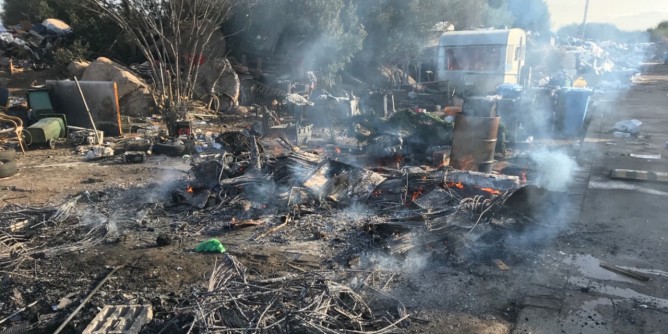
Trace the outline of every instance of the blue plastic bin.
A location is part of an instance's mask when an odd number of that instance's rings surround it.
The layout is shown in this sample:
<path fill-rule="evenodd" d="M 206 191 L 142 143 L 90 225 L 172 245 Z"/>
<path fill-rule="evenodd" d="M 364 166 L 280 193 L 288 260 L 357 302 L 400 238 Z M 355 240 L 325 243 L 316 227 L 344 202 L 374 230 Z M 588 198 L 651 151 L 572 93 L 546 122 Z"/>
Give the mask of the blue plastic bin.
<path fill-rule="evenodd" d="M 499 85 L 497 88 L 497 94 L 502 96 L 503 98 L 512 99 L 516 99 L 520 98 L 523 93 L 523 88 L 521 85 L 515 84 L 510 84 L 506 83 L 506 84 Z"/>
<path fill-rule="evenodd" d="M 555 128 L 558 134 L 568 137 L 573 137 L 581 135 L 585 129 L 584 129 L 590 98 L 593 93 L 593 90 L 582 88 L 564 88 L 558 91 L 557 104 L 557 111 Z"/>

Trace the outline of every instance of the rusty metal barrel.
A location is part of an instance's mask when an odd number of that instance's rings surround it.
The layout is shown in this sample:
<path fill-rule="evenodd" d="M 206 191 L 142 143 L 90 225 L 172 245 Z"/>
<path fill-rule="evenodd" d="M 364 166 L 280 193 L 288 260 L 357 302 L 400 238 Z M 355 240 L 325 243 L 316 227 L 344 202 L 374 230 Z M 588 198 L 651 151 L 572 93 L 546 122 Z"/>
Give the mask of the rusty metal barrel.
<path fill-rule="evenodd" d="M 455 169 L 477 171 L 487 173 L 491 173 L 493 164 L 498 132 L 500 121 L 500 117 L 477 117 L 458 114 L 455 118 L 455 123 L 452 148 L 451 153 L 450 165 Z"/>

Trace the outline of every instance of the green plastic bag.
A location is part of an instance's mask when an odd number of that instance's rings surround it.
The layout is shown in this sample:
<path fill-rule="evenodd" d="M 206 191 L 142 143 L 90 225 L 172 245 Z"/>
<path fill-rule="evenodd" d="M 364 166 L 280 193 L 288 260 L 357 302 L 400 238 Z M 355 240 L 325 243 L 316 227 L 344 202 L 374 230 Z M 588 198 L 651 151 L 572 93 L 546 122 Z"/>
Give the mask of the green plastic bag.
<path fill-rule="evenodd" d="M 216 239 L 210 239 L 208 240 L 200 243 L 195 249 L 196 252 L 219 253 L 223 253 L 227 250 L 226 249 L 222 243 L 218 240 Z"/>

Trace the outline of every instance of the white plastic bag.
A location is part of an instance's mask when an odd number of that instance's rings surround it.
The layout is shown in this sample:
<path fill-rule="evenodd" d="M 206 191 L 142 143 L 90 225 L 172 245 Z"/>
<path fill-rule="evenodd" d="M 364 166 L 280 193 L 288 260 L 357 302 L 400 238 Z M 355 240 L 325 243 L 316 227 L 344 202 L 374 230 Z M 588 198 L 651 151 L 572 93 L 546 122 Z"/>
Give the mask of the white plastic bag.
<path fill-rule="evenodd" d="M 640 127 L 642 124 L 642 122 L 636 119 L 631 119 L 633 120 L 626 120 L 618 122 L 615 124 L 614 129 L 618 131 L 633 134 L 638 134 L 640 131 Z"/>

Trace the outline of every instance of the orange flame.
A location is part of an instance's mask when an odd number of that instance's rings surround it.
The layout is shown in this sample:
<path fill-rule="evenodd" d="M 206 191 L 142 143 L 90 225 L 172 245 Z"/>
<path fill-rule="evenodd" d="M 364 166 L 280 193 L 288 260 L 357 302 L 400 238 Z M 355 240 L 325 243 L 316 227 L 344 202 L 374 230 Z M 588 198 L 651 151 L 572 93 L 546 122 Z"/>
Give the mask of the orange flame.
<path fill-rule="evenodd" d="M 481 190 L 486 192 L 492 195 L 501 195 L 501 191 L 495 189 L 489 188 L 481 188 Z"/>
<path fill-rule="evenodd" d="M 341 154 L 341 149 L 339 147 L 335 147 L 336 152 L 337 154 Z"/>
<path fill-rule="evenodd" d="M 192 186 L 191 185 L 187 185 L 186 188 L 186 192 L 190 194 L 192 194 L 194 191 Z"/>
<path fill-rule="evenodd" d="M 446 184 L 448 188 L 452 188 L 463 189 L 464 187 L 463 183 L 461 182 L 456 182 L 458 183 L 452 182 L 447 182 Z"/>
<path fill-rule="evenodd" d="M 412 196 L 412 200 L 411 201 L 413 202 L 419 198 L 423 193 L 423 188 L 421 187 L 416 191 L 414 192 Z"/>

